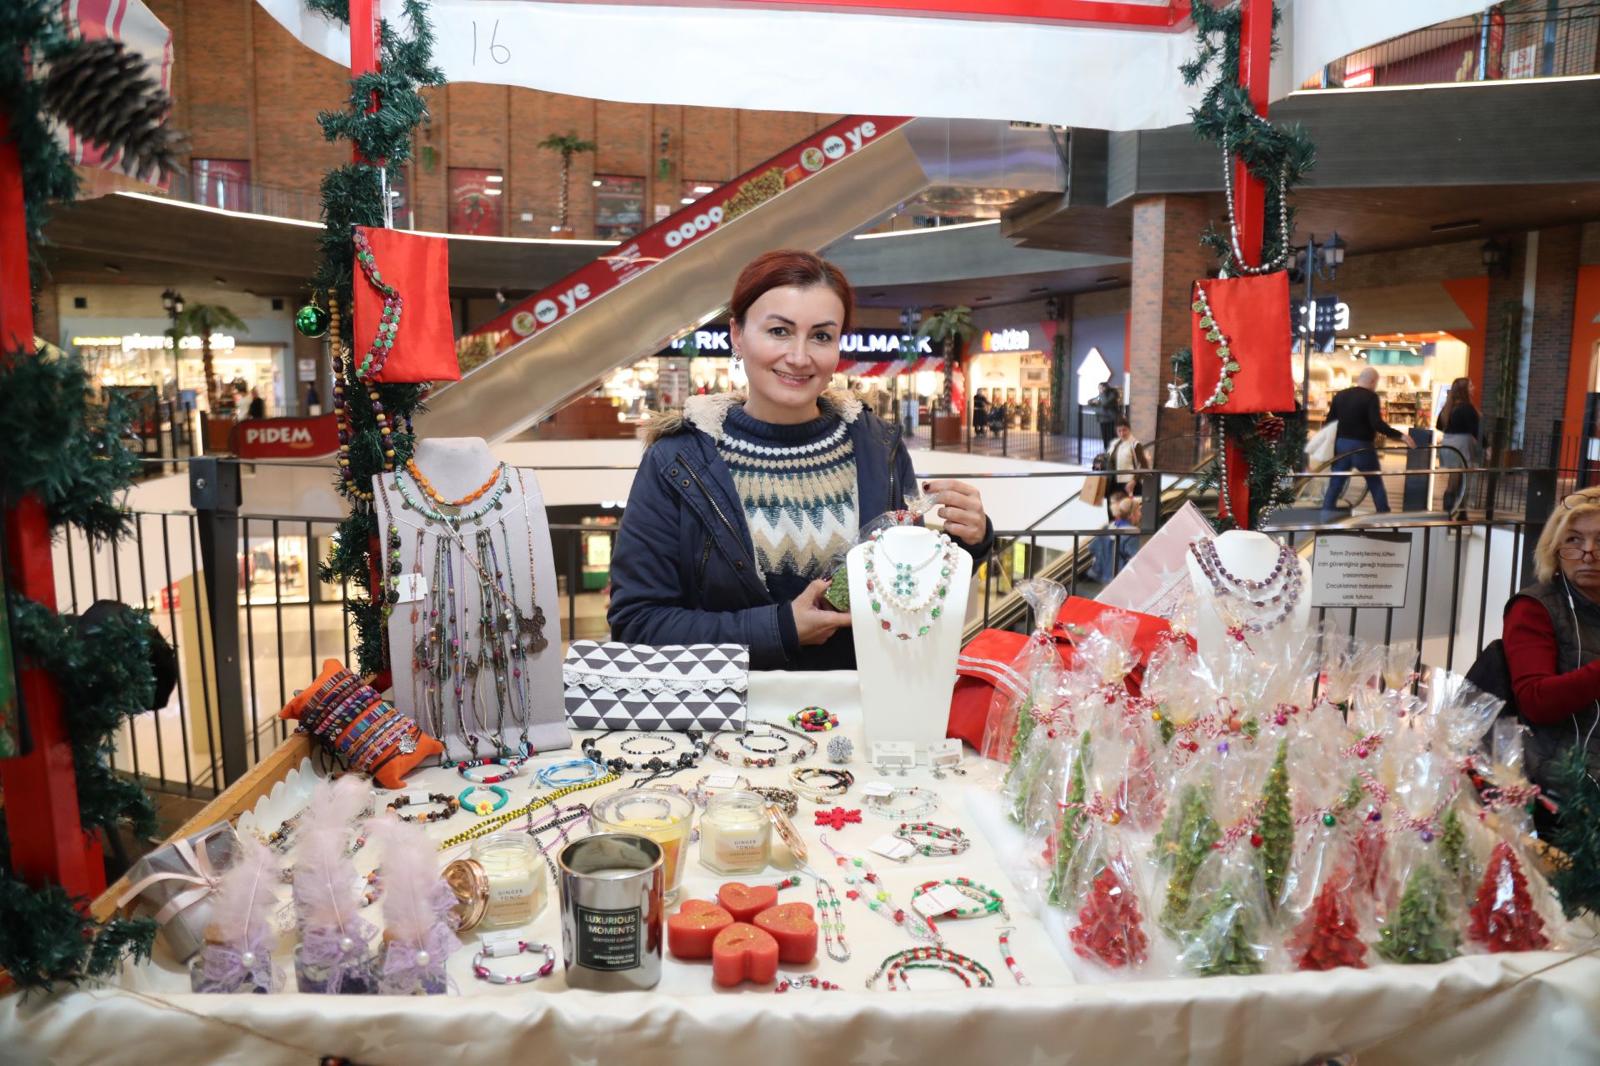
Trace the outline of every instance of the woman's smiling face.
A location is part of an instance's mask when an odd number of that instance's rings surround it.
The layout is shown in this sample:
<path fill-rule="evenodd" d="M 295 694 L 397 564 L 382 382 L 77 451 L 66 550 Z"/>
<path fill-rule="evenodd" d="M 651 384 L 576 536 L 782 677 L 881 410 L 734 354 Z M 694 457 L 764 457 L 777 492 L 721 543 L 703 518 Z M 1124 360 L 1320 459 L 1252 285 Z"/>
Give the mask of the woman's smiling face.
<path fill-rule="evenodd" d="M 840 359 L 840 337 L 845 308 L 839 296 L 827 285 L 805 286 L 781 286 L 766 291 L 749 307 L 743 322 L 731 322 L 732 347 L 744 360 L 750 388 L 745 408 L 751 416 L 768 422 L 794 424 L 818 416 L 817 399 L 828 385 Z"/>

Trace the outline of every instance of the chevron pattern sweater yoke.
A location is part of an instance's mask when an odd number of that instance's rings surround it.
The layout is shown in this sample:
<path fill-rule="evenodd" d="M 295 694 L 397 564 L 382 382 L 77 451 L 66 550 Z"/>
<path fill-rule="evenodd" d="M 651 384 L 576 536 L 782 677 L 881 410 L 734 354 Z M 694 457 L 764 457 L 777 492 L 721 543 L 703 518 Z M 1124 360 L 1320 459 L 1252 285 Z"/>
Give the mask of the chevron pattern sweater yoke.
<path fill-rule="evenodd" d="M 730 408 L 716 442 L 743 505 L 758 565 L 769 589 L 780 603 L 795 598 L 811 580 L 825 576 L 832 561 L 852 548 L 858 533 L 857 477 L 853 445 L 847 424 L 832 411 L 798 425 L 777 425 L 753 419 L 740 405 Z"/>

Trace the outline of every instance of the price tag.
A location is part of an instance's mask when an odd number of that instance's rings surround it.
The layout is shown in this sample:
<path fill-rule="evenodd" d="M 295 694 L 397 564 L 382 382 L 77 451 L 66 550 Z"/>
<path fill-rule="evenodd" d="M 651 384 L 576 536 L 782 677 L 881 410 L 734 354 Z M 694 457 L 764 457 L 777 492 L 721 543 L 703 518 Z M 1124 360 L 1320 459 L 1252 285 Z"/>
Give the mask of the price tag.
<path fill-rule="evenodd" d="M 894 786 L 886 782 L 876 781 L 865 784 L 863 792 L 867 796 L 885 798 L 892 796 L 894 792 Z"/>
<path fill-rule="evenodd" d="M 416 573 L 401 574 L 397 594 L 397 603 L 404 603 L 413 602 L 423 599 L 428 593 L 428 582 L 426 576 Z"/>
<path fill-rule="evenodd" d="M 936 889 L 920 895 L 913 900 L 914 907 L 925 916 L 932 918 L 955 910 L 965 905 L 969 901 L 962 893 L 948 885 L 941 885 Z"/>
<path fill-rule="evenodd" d="M 412 789 L 403 793 L 407 800 L 407 805 L 414 806 L 426 805 L 432 802 L 428 792 L 424 790 L 418 790 Z"/>
<path fill-rule="evenodd" d="M 521 939 L 514 933 L 498 932 L 483 934 L 480 938 L 480 948 L 485 956 L 493 958 L 515 955 L 521 951 Z"/>
<path fill-rule="evenodd" d="M 740 775 L 732 773 L 714 773 L 706 776 L 705 787 L 715 789 L 729 789 L 736 788 L 740 781 Z"/>
<path fill-rule="evenodd" d="M 877 839 L 870 847 L 870 850 L 887 858 L 898 861 L 904 861 L 916 853 L 913 845 L 892 835 L 887 834 Z"/>
<path fill-rule="evenodd" d="M 772 731 L 769 724 L 764 722 L 748 722 L 746 730 L 747 735 L 770 735 Z"/>
<path fill-rule="evenodd" d="M 936 767 L 947 768 L 959 766 L 963 759 L 962 741 L 958 738 L 948 738 L 929 746 L 930 764 Z"/>

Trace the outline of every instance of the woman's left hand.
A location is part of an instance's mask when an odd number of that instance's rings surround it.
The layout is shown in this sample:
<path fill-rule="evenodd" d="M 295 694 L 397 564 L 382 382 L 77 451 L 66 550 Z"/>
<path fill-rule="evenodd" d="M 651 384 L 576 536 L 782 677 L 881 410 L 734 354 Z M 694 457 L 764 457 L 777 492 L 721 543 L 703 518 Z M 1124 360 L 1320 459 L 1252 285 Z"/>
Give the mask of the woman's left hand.
<path fill-rule="evenodd" d="M 980 494 L 975 487 L 957 480 L 938 479 L 923 482 L 923 488 L 935 504 L 940 505 L 945 531 L 954 538 L 974 547 L 983 540 L 988 525 Z"/>

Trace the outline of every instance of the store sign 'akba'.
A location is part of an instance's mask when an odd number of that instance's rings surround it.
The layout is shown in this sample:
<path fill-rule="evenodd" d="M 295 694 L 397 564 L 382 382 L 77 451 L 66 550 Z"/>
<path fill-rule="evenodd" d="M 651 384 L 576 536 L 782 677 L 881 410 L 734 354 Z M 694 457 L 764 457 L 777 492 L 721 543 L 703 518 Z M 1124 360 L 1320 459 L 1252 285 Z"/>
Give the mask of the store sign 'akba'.
<path fill-rule="evenodd" d="M 985 352 L 1017 352 L 1031 350 L 1031 340 L 1029 331 L 1021 329 L 1003 329 L 983 332 L 981 340 L 981 350 Z"/>

